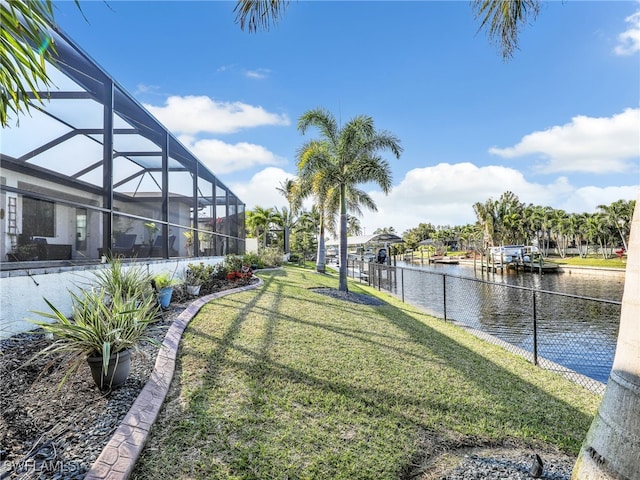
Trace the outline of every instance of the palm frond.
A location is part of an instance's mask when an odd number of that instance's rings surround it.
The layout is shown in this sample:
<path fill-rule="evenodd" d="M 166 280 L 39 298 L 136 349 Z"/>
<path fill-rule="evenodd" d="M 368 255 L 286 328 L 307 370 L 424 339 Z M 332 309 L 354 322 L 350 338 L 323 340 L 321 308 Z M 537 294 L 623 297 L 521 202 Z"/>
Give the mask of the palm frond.
<path fill-rule="evenodd" d="M 239 23 L 242 30 L 246 28 L 252 33 L 262 30 L 268 31 L 272 23 L 277 24 L 287 7 L 289 2 L 284 0 L 238 0 L 234 9 L 236 16 L 236 23 Z"/>

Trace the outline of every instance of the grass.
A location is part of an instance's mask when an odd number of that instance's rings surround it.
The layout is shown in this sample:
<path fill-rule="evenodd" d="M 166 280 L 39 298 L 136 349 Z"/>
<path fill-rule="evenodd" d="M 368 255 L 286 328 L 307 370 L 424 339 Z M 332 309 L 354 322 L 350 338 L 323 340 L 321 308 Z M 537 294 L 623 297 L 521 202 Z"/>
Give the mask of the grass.
<path fill-rule="evenodd" d="M 617 255 L 611 258 L 605 259 L 600 256 L 592 256 L 585 258 L 575 256 L 573 257 L 564 257 L 566 258 L 554 257 L 548 258 L 545 260 L 562 265 L 592 267 L 600 267 L 617 268 L 626 269 L 627 257 L 618 258 Z"/>
<path fill-rule="evenodd" d="M 267 479 L 271 478 L 326 479 L 390 479 L 406 477 L 434 452 L 464 446 L 514 444 L 529 446 L 551 445 L 576 455 L 601 398 L 558 376 L 537 368 L 498 347 L 482 342 L 464 331 L 365 286 L 351 283 L 351 290 L 385 298 L 387 305 L 374 307 L 342 301 L 313 292 L 311 287 L 338 286 L 335 274 L 320 275 L 309 269 L 288 266 L 282 270 L 259 273 L 265 283 L 263 288 L 218 299 L 204 308 L 192 321 L 181 344 L 178 369 L 167 400 L 132 478 L 211 479 Z"/>

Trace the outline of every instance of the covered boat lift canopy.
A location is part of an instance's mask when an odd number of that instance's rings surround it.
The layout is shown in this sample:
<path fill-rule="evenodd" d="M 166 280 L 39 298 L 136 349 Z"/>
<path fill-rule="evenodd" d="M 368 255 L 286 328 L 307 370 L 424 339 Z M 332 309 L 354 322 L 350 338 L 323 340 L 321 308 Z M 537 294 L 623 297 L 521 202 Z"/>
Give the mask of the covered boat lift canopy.
<path fill-rule="evenodd" d="M 382 233 L 382 234 L 354 236 L 347 236 L 347 247 L 372 246 L 383 244 L 387 244 L 400 243 L 404 242 L 400 236 L 389 233 Z M 325 243 L 326 247 L 333 246 L 339 246 L 339 239 L 328 239 Z"/>

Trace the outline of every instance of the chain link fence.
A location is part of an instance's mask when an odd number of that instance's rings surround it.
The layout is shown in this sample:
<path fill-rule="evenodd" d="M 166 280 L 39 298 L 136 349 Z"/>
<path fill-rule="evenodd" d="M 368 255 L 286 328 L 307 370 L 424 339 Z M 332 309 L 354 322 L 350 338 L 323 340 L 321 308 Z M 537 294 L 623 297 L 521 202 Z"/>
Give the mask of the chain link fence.
<path fill-rule="evenodd" d="M 498 345 L 525 358 L 539 367 L 558 372 L 575 382 L 599 394 L 603 393 L 613 362 L 620 318 L 621 302 L 548 291 L 525 287 L 492 282 L 486 280 L 418 269 L 393 266 L 355 260 L 348 262 L 348 275 L 401 298 L 405 302 L 418 306 L 433 316 L 458 324 L 480 338 Z"/>

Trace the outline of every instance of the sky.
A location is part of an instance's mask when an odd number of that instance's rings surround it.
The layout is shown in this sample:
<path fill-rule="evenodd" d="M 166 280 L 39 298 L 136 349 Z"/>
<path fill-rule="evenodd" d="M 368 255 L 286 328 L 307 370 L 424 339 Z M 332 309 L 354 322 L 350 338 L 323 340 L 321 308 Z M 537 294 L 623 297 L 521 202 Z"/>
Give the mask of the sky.
<path fill-rule="evenodd" d="M 504 60 L 497 45 L 491 43 L 466 1 L 292 1 L 277 25 L 258 33 L 243 32 L 235 21 L 234 1 L 80 1 L 82 14 L 72 1 L 54 2 L 57 24 L 222 180 L 250 209 L 288 206 L 276 188 L 288 178 L 295 178 L 297 150 L 308 140 L 321 138 L 317 130 L 298 131 L 297 121 L 304 112 L 319 107 L 330 111 L 341 125 L 358 115 L 372 116 L 376 128 L 398 136 L 403 152 L 398 160 L 389 152 L 380 152 L 391 166 L 394 187 L 386 196 L 374 184 L 361 185 L 377 203 L 377 212 L 364 211 L 360 221 L 366 235 L 391 226 L 399 234 L 422 223 L 454 226 L 476 222 L 473 205 L 511 190 L 524 203 L 563 209 L 569 213 L 595 212 L 598 205 L 637 199 L 640 188 L 640 1 L 545 1 L 537 18 L 522 28 L 518 49 L 511 60 Z"/>

